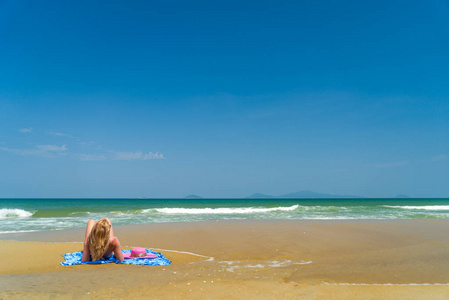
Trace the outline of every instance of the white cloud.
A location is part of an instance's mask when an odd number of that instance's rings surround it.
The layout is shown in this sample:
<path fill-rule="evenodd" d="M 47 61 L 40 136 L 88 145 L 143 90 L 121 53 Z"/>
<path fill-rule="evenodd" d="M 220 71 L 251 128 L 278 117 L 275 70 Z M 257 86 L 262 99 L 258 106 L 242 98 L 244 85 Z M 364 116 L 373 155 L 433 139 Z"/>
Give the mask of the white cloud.
<path fill-rule="evenodd" d="M 52 132 L 54 131 L 50 132 L 50 135 L 59 136 L 65 136 L 65 134 L 58 132 Z"/>
<path fill-rule="evenodd" d="M 59 146 L 55 145 L 38 145 L 35 147 L 42 151 L 47 152 L 56 152 L 65 151 L 67 150 L 66 145 Z"/>
<path fill-rule="evenodd" d="M 50 135 L 61 137 L 75 138 L 75 137 L 69 134 L 59 132 L 53 131 L 52 132 L 51 130 Z"/>
<path fill-rule="evenodd" d="M 81 154 L 67 153 L 68 149 L 65 144 L 61 146 L 57 145 L 37 145 L 33 148 L 25 149 L 10 148 L 4 146 L 0 147 L 0 151 L 10 152 L 18 155 L 33 156 L 39 156 L 49 158 L 62 155 L 70 155 L 72 157 L 81 161 L 100 161 L 113 159 L 114 160 L 142 160 L 165 159 L 164 154 L 157 152 L 152 152 L 144 153 L 140 151 L 136 152 L 120 152 L 110 151 L 110 154 L 97 154 L 79 153 Z"/>
<path fill-rule="evenodd" d="M 23 128 L 19 130 L 20 132 L 24 133 L 28 133 L 32 131 L 34 129 L 32 128 Z"/>
<path fill-rule="evenodd" d="M 38 145 L 34 147 L 36 148 L 28 149 L 16 149 L 5 147 L 0 147 L 0 150 L 13 153 L 20 155 L 31 155 L 42 156 L 47 157 L 52 156 L 57 153 L 59 154 L 64 152 L 68 150 L 67 149 L 66 145 L 59 146 L 55 145 Z"/>
<path fill-rule="evenodd" d="M 154 152 L 150 152 L 146 154 L 143 157 L 144 160 L 157 159 L 164 159 L 164 158 L 163 154 L 159 153 L 160 152 L 152 153 Z"/>
<path fill-rule="evenodd" d="M 59 136 L 66 136 L 68 135 L 63 133 L 57 132 L 52 131 L 51 133 L 50 131 L 50 135 Z"/>
<path fill-rule="evenodd" d="M 142 159 L 143 155 L 142 152 L 115 152 L 114 155 L 114 159 L 117 160 L 133 160 Z"/>
<path fill-rule="evenodd" d="M 113 159 L 118 160 L 145 160 L 160 159 L 164 159 L 164 155 L 158 152 L 154 153 L 153 152 L 145 153 L 145 154 L 141 152 L 114 152 L 114 156 Z"/>

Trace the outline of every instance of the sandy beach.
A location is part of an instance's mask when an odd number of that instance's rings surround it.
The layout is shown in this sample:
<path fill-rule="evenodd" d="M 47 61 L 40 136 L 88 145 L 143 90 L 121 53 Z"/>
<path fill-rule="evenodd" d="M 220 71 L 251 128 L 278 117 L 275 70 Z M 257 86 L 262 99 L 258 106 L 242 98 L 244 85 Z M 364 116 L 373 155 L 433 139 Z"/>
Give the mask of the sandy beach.
<path fill-rule="evenodd" d="M 446 228 L 449 224 L 448 220 L 429 220 L 336 221 L 292 220 L 269 221 L 265 220 L 216 221 L 115 226 L 115 233 L 119 238 L 124 249 L 140 246 L 162 252 L 173 263 L 168 266 L 134 266 L 110 264 L 102 265 L 62 266 L 62 253 L 81 251 L 84 229 L 27 233 L 2 234 L 0 244 L 0 298 L 59 298 L 63 299 L 106 298 L 201 299 L 441 299 L 449 298 L 449 239 Z"/>

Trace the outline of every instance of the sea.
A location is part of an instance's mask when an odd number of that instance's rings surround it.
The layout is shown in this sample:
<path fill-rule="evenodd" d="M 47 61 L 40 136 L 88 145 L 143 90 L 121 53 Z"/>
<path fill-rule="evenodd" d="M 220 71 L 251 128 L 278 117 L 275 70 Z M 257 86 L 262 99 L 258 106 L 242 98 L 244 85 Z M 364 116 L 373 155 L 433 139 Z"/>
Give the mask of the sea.
<path fill-rule="evenodd" d="M 0 234 L 8 233 L 59 230 L 84 227 L 89 219 L 97 220 L 103 217 L 109 217 L 114 225 L 174 222 L 192 222 L 208 220 L 252 219 L 301 219 L 305 220 L 322 219 L 336 220 L 363 219 L 371 220 L 378 219 L 437 219 L 449 218 L 449 198 L 429 199 L 384 199 L 277 199 L 268 199 L 0 199 Z"/>

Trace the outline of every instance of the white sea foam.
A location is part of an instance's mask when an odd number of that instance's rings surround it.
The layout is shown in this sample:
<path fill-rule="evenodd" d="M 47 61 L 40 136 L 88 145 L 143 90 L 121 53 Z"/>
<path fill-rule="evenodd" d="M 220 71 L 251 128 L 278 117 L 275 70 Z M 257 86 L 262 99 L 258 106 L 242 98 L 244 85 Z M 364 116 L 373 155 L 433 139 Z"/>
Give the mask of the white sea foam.
<path fill-rule="evenodd" d="M 283 207 L 263 208 L 249 207 L 227 208 L 169 208 L 149 209 L 146 211 L 156 211 L 160 213 L 171 214 L 241 214 L 262 213 L 280 211 L 292 211 L 298 208 L 300 205 L 291 205 L 293 206 Z"/>
<path fill-rule="evenodd" d="M 120 211 L 111 211 L 109 214 L 116 216 L 122 216 L 129 215 L 129 213 L 127 213 Z"/>
<path fill-rule="evenodd" d="M 276 267 L 283 267 L 291 265 L 299 265 L 308 264 L 312 263 L 312 261 L 300 262 L 293 262 L 290 260 L 281 260 L 279 261 L 273 261 L 269 262 L 268 266 L 273 268 Z"/>
<path fill-rule="evenodd" d="M 0 219 L 11 218 L 22 218 L 29 217 L 33 215 L 34 214 L 30 212 L 25 210 L 20 209 L 16 209 L 2 208 L 4 209 L 0 209 Z"/>
<path fill-rule="evenodd" d="M 292 265 L 300 265 L 311 264 L 312 262 L 313 261 L 294 262 L 290 260 L 284 259 L 285 260 L 273 261 L 263 261 L 257 264 L 251 265 L 252 264 L 242 265 L 241 266 L 240 261 L 221 261 L 218 263 L 228 265 L 228 267 L 224 267 L 224 270 L 231 272 L 235 272 L 235 269 L 252 268 L 262 268 L 269 267 L 273 268 L 286 267 Z"/>
<path fill-rule="evenodd" d="M 36 232 L 39 230 L 19 230 L 15 231 L 0 231 L 0 234 L 18 233 L 25 233 L 32 232 Z"/>
<path fill-rule="evenodd" d="M 396 208 L 412 210 L 449 210 L 449 205 L 438 205 L 420 206 L 390 206 L 386 205 L 383 207 Z"/>
<path fill-rule="evenodd" d="M 73 216 L 71 215 L 76 216 L 84 216 L 91 215 L 92 213 L 88 211 L 84 212 L 73 212 L 69 214 L 69 215 Z"/>

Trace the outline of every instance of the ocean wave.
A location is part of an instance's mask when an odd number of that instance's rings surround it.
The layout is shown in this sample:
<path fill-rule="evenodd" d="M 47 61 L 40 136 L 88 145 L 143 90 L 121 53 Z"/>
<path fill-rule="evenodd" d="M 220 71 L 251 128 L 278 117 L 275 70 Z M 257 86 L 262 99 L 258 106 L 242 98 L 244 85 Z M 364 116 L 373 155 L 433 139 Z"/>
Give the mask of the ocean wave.
<path fill-rule="evenodd" d="M 396 208 L 412 210 L 449 210 L 449 205 L 439 205 L 421 206 L 390 206 L 386 205 L 383 207 Z"/>
<path fill-rule="evenodd" d="M 39 230 L 13 230 L 11 231 L 0 231 L 0 234 L 18 233 L 23 233 L 36 232 Z"/>
<path fill-rule="evenodd" d="M 250 207 L 225 208 L 159 208 L 153 209 L 143 210 L 143 212 L 150 212 L 155 211 L 160 213 L 169 214 L 240 214 L 263 213 L 281 211 L 292 211 L 298 208 L 300 205 L 291 205 L 293 206 L 283 207 L 264 208 Z"/>
<path fill-rule="evenodd" d="M 112 211 L 108 213 L 113 216 L 122 216 L 131 215 L 135 215 L 135 212 L 127 211 L 128 212 L 118 211 Z"/>
<path fill-rule="evenodd" d="M 2 208 L 4 209 L 0 209 L 0 219 L 11 218 L 23 218 L 30 217 L 34 214 L 33 213 L 25 210 L 20 209 L 16 209 Z"/>
<path fill-rule="evenodd" d="M 306 211 L 314 211 L 331 212 L 348 211 L 349 209 L 348 207 L 338 206 L 301 206 L 300 209 Z"/>
<path fill-rule="evenodd" d="M 69 213 L 69 216 L 87 216 L 91 215 L 91 212 L 87 211 L 83 212 L 76 211 L 78 212 L 73 212 Z"/>

